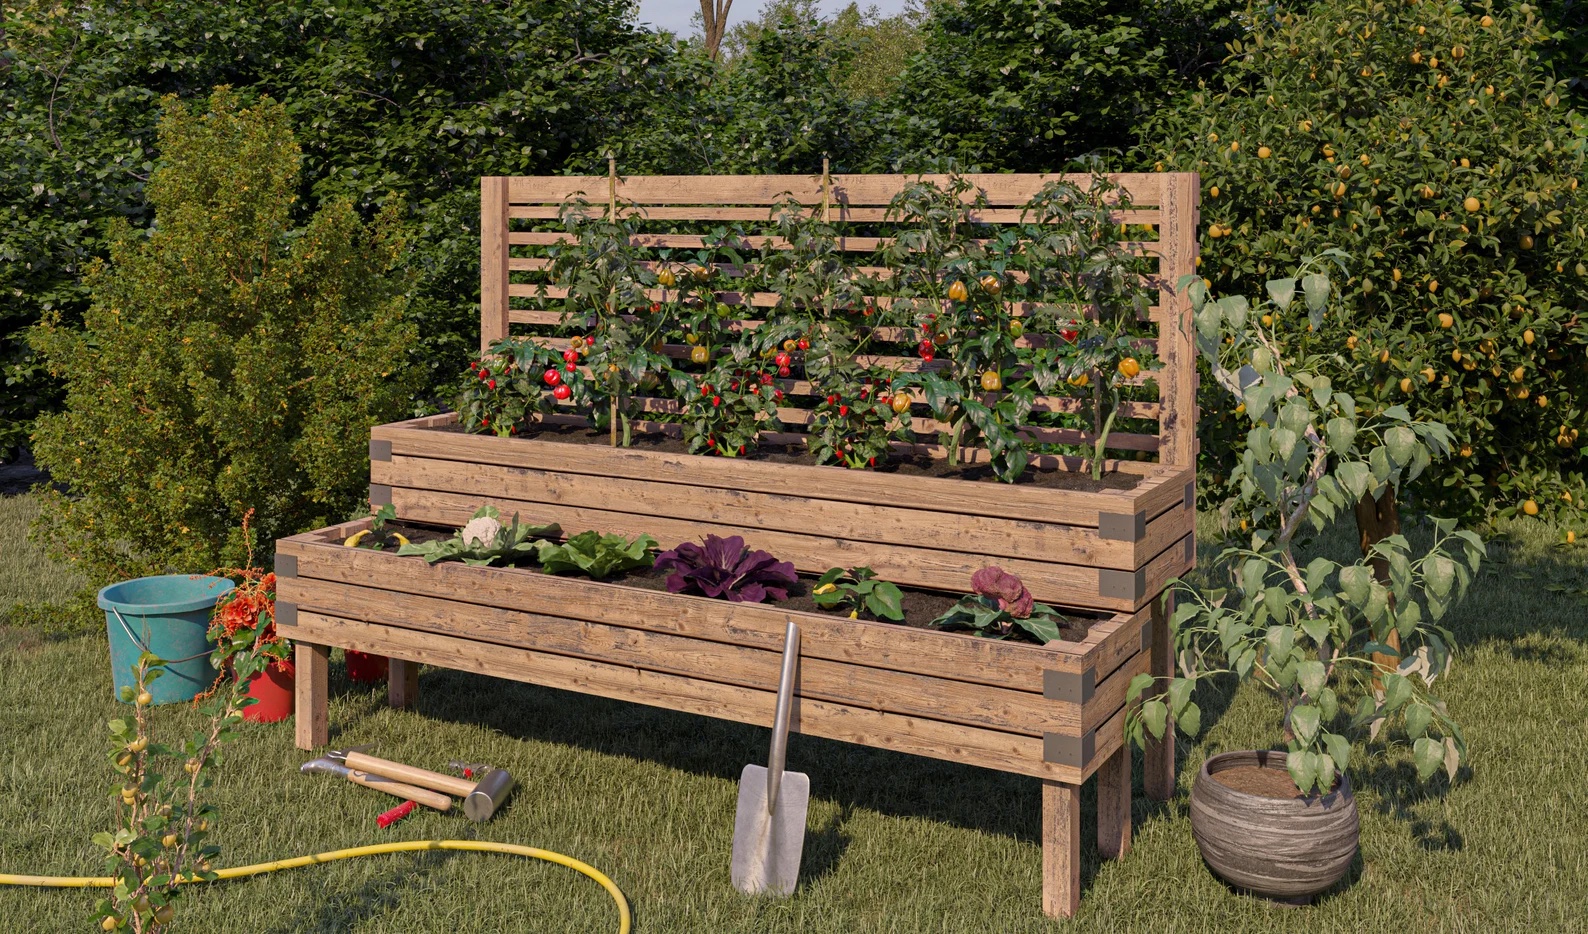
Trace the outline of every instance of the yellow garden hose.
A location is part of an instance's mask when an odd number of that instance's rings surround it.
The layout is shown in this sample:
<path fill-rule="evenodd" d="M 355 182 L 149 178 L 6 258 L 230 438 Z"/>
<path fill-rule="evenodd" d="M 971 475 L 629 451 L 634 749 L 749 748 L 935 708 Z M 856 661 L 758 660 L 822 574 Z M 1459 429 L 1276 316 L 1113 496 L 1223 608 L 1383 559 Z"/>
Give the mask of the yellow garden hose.
<path fill-rule="evenodd" d="M 264 863 L 216 871 L 217 879 L 231 879 L 362 856 L 412 851 L 449 850 L 493 852 L 544 860 L 576 870 L 601 885 L 616 903 L 619 913 L 619 934 L 629 934 L 631 926 L 630 908 L 623 893 L 607 876 L 588 864 L 563 854 L 527 846 L 481 841 L 451 840 L 433 840 L 385 843 L 344 849 Z M 0 874 L 0 885 L 20 885 L 67 888 L 113 887 L 113 877 L 73 877 Z M 186 877 L 183 882 L 200 882 L 204 880 Z"/>

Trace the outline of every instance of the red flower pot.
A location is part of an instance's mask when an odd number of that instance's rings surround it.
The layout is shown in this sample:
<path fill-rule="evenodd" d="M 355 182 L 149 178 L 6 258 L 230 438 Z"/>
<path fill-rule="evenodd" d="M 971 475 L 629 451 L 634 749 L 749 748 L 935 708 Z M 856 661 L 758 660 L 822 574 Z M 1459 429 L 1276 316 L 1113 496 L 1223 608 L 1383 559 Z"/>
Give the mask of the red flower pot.
<path fill-rule="evenodd" d="M 388 676 L 388 657 L 348 649 L 345 651 L 347 676 L 351 682 L 375 682 L 383 680 Z"/>
<path fill-rule="evenodd" d="M 274 723 L 288 718 L 294 711 L 294 666 L 290 660 L 272 661 L 265 670 L 248 677 L 245 690 L 246 695 L 255 699 L 256 703 L 243 708 L 244 720 L 263 723 Z"/>

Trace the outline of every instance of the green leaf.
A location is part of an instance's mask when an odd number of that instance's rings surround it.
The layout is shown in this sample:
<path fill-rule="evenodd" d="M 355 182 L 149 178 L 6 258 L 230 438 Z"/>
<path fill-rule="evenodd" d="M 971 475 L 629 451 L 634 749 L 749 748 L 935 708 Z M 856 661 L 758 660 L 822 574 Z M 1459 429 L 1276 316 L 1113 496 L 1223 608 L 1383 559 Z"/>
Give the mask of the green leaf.
<path fill-rule="evenodd" d="M 1323 311 L 1327 304 L 1330 295 L 1331 285 L 1328 277 L 1317 273 L 1313 273 L 1301 278 L 1301 285 L 1309 311 L 1314 313 Z"/>
<path fill-rule="evenodd" d="M 1181 710 L 1176 719 L 1176 726 L 1189 737 L 1195 738 L 1200 730 L 1200 708 L 1194 703 L 1189 703 Z"/>
<path fill-rule="evenodd" d="M 1445 750 L 1443 744 L 1430 737 L 1424 736 L 1415 741 L 1413 745 L 1413 757 L 1419 780 L 1426 781 L 1444 764 Z"/>
<path fill-rule="evenodd" d="M 1305 745 L 1310 745 L 1317 735 L 1321 719 L 1321 711 L 1315 706 L 1306 704 L 1296 706 L 1292 711 L 1290 723 L 1298 741 Z"/>
<path fill-rule="evenodd" d="M 1382 681 L 1385 696 L 1381 706 L 1382 712 L 1387 714 L 1396 710 L 1400 707 L 1411 697 L 1413 690 L 1411 682 L 1404 676 L 1397 673 L 1390 673 L 1383 676 Z"/>
<path fill-rule="evenodd" d="M 1324 723 L 1332 722 L 1338 713 L 1338 699 L 1335 690 L 1325 687 L 1318 692 L 1316 699 L 1322 715 L 1322 719 Z"/>
<path fill-rule="evenodd" d="M 1403 425 L 1396 425 L 1386 431 L 1384 437 L 1388 453 L 1397 466 L 1403 467 L 1410 464 L 1417 444 L 1415 435 L 1411 429 Z"/>
<path fill-rule="evenodd" d="M 1300 791 L 1305 794 L 1310 793 L 1317 780 L 1317 756 L 1309 752 L 1292 751 L 1287 757 L 1287 764 L 1288 770 L 1293 780 Z"/>
<path fill-rule="evenodd" d="M 1347 769 L 1350 758 L 1350 743 L 1345 737 L 1339 734 L 1325 732 L 1322 736 L 1322 742 L 1328 754 L 1333 761 L 1338 771 L 1343 772 Z"/>
<path fill-rule="evenodd" d="M 1405 726 L 1408 737 L 1415 739 L 1424 736 L 1432 717 L 1432 710 L 1424 704 L 1415 703 L 1407 707 L 1405 714 Z"/>
<path fill-rule="evenodd" d="M 1310 697 L 1315 698 L 1323 690 L 1326 680 L 1326 670 L 1324 665 L 1320 660 L 1310 659 L 1299 663 L 1297 667 L 1297 679 L 1303 690 Z"/>
<path fill-rule="evenodd" d="M 1301 628 L 1314 643 L 1321 646 L 1330 635 L 1330 625 L 1326 619 L 1309 617 L 1301 620 Z"/>
<path fill-rule="evenodd" d="M 1297 283 L 1295 278 L 1269 280 L 1266 284 L 1266 289 L 1271 300 L 1280 312 L 1287 310 L 1293 300 Z"/>
<path fill-rule="evenodd" d="M 1450 593 L 1455 577 L 1455 566 L 1453 561 L 1444 555 L 1434 554 L 1427 559 L 1423 566 L 1424 579 L 1429 592 L 1440 598 L 1446 598 Z"/>
<path fill-rule="evenodd" d="M 1171 681 L 1167 693 L 1168 701 L 1171 711 L 1178 713 L 1183 710 L 1190 698 L 1195 682 L 1191 679 L 1176 677 Z"/>
<path fill-rule="evenodd" d="M 1168 709 L 1162 701 L 1152 700 L 1142 704 L 1140 711 L 1140 718 L 1151 736 L 1155 738 L 1163 738 L 1168 716 Z"/>
<path fill-rule="evenodd" d="M 1156 680 L 1153 675 L 1146 673 L 1141 673 L 1132 678 L 1127 689 L 1127 703 L 1134 703 L 1148 688 L 1152 687 Z"/>
<path fill-rule="evenodd" d="M 1364 565 L 1358 564 L 1342 568 L 1339 573 L 1339 581 L 1346 598 L 1352 605 L 1359 606 L 1365 605 L 1370 596 L 1373 579 L 1371 570 Z"/>
<path fill-rule="evenodd" d="M 1341 454 L 1348 452 L 1354 444 L 1357 429 L 1354 421 L 1343 417 L 1335 417 L 1328 421 L 1326 427 L 1329 448 L 1332 453 Z"/>
<path fill-rule="evenodd" d="M 902 607 L 902 593 L 896 585 L 888 582 L 877 582 L 867 598 L 867 606 L 872 614 L 881 618 L 899 621 L 905 619 Z"/>

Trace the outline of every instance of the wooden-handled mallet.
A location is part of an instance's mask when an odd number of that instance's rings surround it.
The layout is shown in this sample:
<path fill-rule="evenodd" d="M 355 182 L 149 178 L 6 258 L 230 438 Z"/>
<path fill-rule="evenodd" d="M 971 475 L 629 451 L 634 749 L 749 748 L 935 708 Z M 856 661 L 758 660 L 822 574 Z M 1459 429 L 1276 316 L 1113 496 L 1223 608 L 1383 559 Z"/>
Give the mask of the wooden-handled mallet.
<path fill-rule="evenodd" d="M 390 794 L 444 812 L 450 810 L 453 802 L 451 798 L 445 794 L 371 774 L 366 771 L 352 768 L 343 762 L 328 756 L 323 756 L 302 764 L 300 771 L 306 774 L 330 774 L 342 777 L 353 783 Z"/>
<path fill-rule="evenodd" d="M 463 798 L 465 815 L 478 822 L 489 820 L 513 790 L 515 781 L 507 769 L 489 768 L 476 780 L 454 776 L 368 755 L 362 751 L 370 746 L 366 745 L 343 750 L 333 750 L 327 757 L 342 763 L 350 769 L 388 780 Z"/>

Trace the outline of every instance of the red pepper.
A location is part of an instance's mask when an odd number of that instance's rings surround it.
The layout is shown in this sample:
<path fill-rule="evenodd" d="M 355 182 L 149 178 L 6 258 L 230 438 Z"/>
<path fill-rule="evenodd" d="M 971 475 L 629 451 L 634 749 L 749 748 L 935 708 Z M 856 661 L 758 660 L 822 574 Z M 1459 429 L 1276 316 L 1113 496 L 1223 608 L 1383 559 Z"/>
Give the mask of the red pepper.
<path fill-rule="evenodd" d="M 493 379 L 487 381 L 487 385 L 489 389 L 494 390 L 496 387 L 496 381 Z"/>
<path fill-rule="evenodd" d="M 714 395 L 712 398 L 712 403 L 714 407 L 719 407 L 721 403 L 721 397 Z"/>
<path fill-rule="evenodd" d="M 841 417 L 846 417 L 849 412 L 849 407 L 846 405 L 840 405 L 838 408 Z"/>
<path fill-rule="evenodd" d="M 562 382 L 561 374 L 555 368 L 546 370 L 543 376 L 543 381 L 549 386 L 555 386 Z"/>
<path fill-rule="evenodd" d="M 782 377 L 786 377 L 790 376 L 791 372 L 790 368 L 787 366 L 782 366 L 778 368 L 778 375 Z"/>
<path fill-rule="evenodd" d="M 568 372 L 573 372 L 577 369 L 577 365 L 572 362 L 568 362 L 564 364 L 564 369 Z"/>

